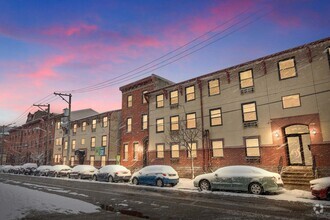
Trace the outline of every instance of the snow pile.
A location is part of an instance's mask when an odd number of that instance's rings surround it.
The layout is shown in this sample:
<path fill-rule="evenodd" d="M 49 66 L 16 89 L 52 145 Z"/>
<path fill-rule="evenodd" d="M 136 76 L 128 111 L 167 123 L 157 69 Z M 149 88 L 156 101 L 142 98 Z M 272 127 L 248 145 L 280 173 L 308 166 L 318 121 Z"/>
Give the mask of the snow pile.
<path fill-rule="evenodd" d="M 320 190 L 325 189 L 329 187 L 330 187 L 330 177 L 326 177 L 322 178 L 316 179 L 310 181 L 311 186 L 312 184 L 312 189 L 315 190 Z"/>
<path fill-rule="evenodd" d="M 0 183 L 0 212 L 3 219 L 18 219 L 22 218 L 26 216 L 32 211 L 37 211 L 47 213 L 54 213 L 52 212 L 70 214 L 86 213 L 90 213 L 99 212 L 99 207 L 86 202 L 61 196 L 38 191 L 29 189 L 22 187 L 16 186 Z"/>

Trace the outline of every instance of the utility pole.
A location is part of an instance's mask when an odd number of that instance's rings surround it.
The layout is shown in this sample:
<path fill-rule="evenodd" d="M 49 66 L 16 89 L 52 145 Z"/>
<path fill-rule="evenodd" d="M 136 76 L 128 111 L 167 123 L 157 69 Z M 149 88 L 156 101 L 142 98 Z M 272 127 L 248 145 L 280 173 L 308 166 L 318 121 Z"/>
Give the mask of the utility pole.
<path fill-rule="evenodd" d="M 33 104 L 33 106 L 37 106 L 40 109 L 45 112 L 47 112 L 47 116 L 46 129 L 46 139 L 45 150 L 45 154 L 44 165 L 47 165 L 48 163 L 48 146 L 49 132 L 48 128 L 49 128 L 50 110 L 50 104 L 44 105 Z M 42 107 L 47 108 L 46 110 L 42 109 Z"/>
<path fill-rule="evenodd" d="M 68 104 L 69 108 L 68 117 L 67 115 L 68 120 L 67 131 L 68 137 L 67 154 L 66 158 L 67 164 L 68 165 L 70 165 L 70 137 L 71 121 L 71 100 L 72 96 L 71 94 L 67 94 L 59 93 L 54 92 L 54 94 L 59 96 Z M 66 98 L 63 97 L 68 97 L 68 101 Z"/>

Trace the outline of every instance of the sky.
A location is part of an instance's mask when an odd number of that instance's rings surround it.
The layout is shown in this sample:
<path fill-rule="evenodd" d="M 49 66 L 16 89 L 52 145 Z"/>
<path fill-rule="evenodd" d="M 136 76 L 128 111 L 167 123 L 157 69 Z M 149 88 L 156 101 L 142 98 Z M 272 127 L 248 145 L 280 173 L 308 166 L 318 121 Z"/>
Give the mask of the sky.
<path fill-rule="evenodd" d="M 119 87 L 150 75 L 155 74 L 177 83 L 185 80 L 281 51 L 330 36 L 330 0 L 279 0 L 275 1 L 265 0 L 215 0 L 127 0 L 123 1 L 105 0 L 94 1 L 90 0 L 49 0 L 45 1 L 37 0 L 0 0 L 0 126 L 12 123 L 19 125 L 25 122 L 27 114 L 39 109 L 32 104 L 50 104 L 51 112 L 60 113 L 68 104 L 52 93 L 60 92 L 72 95 L 72 110 L 91 108 L 99 112 L 121 109 L 121 94 Z"/>

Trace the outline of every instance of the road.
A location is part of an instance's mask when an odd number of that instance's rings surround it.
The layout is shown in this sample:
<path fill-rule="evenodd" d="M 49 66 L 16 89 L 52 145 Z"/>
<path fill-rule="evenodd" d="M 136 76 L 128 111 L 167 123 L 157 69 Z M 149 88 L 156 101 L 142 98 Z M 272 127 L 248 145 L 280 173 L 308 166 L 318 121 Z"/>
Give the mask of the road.
<path fill-rule="evenodd" d="M 304 203 L 272 200 L 265 198 L 258 198 L 238 196 L 227 196 L 211 193 L 205 193 L 180 190 L 174 190 L 168 187 L 160 188 L 145 186 L 136 186 L 128 184 L 103 183 L 86 180 L 75 180 L 56 178 L 39 177 L 19 175 L 0 174 L 0 182 L 16 185 L 78 199 L 99 206 L 101 210 L 100 213 L 72 215 L 35 213 L 29 216 L 28 219 L 97 219 L 113 218 L 120 219 L 137 219 L 141 218 L 152 219 L 316 219 L 327 219 L 329 210 L 324 210 L 324 214 L 315 215 L 312 204 Z M 63 190 L 49 190 L 55 187 L 59 188 Z M 64 193 L 69 191 L 72 193 Z"/>

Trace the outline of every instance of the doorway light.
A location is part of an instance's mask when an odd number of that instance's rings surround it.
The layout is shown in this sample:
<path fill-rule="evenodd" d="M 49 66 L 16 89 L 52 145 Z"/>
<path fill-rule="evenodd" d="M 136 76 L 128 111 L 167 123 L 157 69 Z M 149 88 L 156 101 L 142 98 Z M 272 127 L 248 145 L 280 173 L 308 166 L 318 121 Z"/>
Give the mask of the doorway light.
<path fill-rule="evenodd" d="M 314 127 L 312 130 L 312 134 L 315 135 L 316 135 L 316 129 Z"/>

